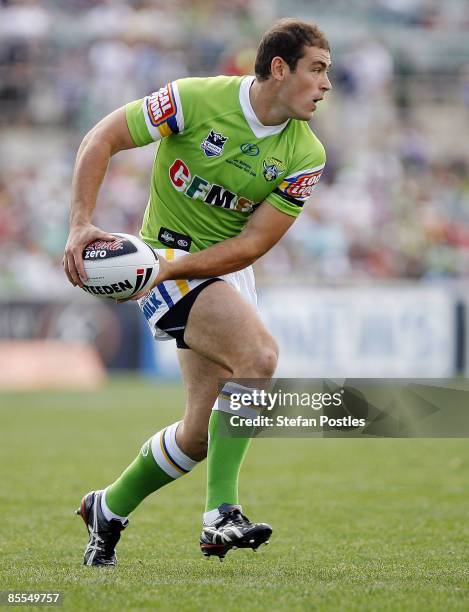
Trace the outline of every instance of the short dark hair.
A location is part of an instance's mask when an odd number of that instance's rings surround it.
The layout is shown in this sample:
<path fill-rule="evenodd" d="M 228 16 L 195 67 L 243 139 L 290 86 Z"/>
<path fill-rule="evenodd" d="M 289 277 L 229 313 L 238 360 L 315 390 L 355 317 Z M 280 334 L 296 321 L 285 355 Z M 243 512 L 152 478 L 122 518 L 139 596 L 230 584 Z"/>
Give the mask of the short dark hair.
<path fill-rule="evenodd" d="M 291 71 L 295 71 L 298 60 L 305 55 L 305 46 L 315 46 L 330 52 L 330 46 L 324 34 L 315 24 L 302 21 L 297 19 L 288 18 L 277 21 L 263 36 L 258 49 L 255 64 L 255 73 L 258 80 L 267 80 L 271 73 L 271 62 L 274 57 L 279 56 L 287 63 Z"/>

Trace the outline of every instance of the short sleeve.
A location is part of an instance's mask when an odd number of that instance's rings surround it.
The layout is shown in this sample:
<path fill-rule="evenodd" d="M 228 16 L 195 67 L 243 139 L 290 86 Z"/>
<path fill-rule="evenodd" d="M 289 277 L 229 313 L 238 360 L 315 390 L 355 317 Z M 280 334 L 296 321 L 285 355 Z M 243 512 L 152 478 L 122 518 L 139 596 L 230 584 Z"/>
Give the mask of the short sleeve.
<path fill-rule="evenodd" d="M 172 82 L 142 99 L 128 103 L 125 107 L 126 120 L 132 139 L 137 146 L 143 146 L 160 139 L 175 134 L 182 133 L 184 129 L 184 117 L 177 82 Z"/>
<path fill-rule="evenodd" d="M 300 169 L 291 173 L 285 177 L 266 199 L 271 204 L 279 210 L 291 216 L 298 216 L 302 210 L 305 203 L 310 196 L 312 191 L 319 181 L 325 165 L 325 160 L 321 164 L 308 168 Z"/>

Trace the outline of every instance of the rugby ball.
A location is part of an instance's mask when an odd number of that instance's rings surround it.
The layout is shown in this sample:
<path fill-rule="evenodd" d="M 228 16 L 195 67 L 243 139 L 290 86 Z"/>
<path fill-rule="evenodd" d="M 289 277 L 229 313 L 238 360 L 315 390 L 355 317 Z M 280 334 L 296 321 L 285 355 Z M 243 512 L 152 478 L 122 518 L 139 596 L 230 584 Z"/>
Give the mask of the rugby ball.
<path fill-rule="evenodd" d="M 89 279 L 83 285 L 83 289 L 89 294 L 104 298 L 117 299 L 125 299 L 149 289 L 157 276 L 159 268 L 157 255 L 149 245 L 133 235 L 113 232 L 116 240 L 112 241 L 97 240 L 87 245 L 83 252 L 84 267 Z"/>

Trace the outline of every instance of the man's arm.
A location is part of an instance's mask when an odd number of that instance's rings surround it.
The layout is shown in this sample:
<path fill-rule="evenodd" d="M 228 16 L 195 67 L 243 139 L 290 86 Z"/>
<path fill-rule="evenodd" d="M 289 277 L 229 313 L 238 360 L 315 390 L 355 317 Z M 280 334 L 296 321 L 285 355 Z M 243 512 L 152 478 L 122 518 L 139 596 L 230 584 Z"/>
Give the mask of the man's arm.
<path fill-rule="evenodd" d="M 106 172 L 111 156 L 119 151 L 135 147 L 128 128 L 123 106 L 101 120 L 84 138 L 78 150 L 72 186 L 72 199 L 70 219 L 70 231 L 65 250 L 63 261 L 65 271 L 70 282 L 74 285 L 83 285 L 82 281 L 87 279 L 82 260 L 82 253 L 85 246 L 95 239 L 114 240 L 113 236 L 92 225 L 91 221 L 97 198 L 98 192 Z"/>
<path fill-rule="evenodd" d="M 240 270 L 250 265 L 274 246 L 292 225 L 296 218 L 278 210 L 268 203 L 264 201 L 253 214 L 243 231 L 237 236 L 220 242 L 201 251 L 184 256 L 170 262 L 160 257 L 160 271 L 153 286 L 166 280 L 188 278 L 208 278 L 222 275 Z M 137 299 L 143 295 L 139 294 L 132 299 Z"/>

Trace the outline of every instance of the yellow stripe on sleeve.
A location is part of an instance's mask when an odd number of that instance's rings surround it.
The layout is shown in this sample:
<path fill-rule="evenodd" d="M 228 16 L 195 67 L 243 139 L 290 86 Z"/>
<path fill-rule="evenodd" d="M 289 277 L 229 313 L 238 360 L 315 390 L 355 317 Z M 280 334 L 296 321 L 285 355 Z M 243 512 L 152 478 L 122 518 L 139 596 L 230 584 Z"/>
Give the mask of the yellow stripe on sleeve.
<path fill-rule="evenodd" d="M 163 123 L 157 127 L 162 137 L 166 137 L 171 135 L 174 133 L 173 132 L 169 126 L 165 123 Z"/>

